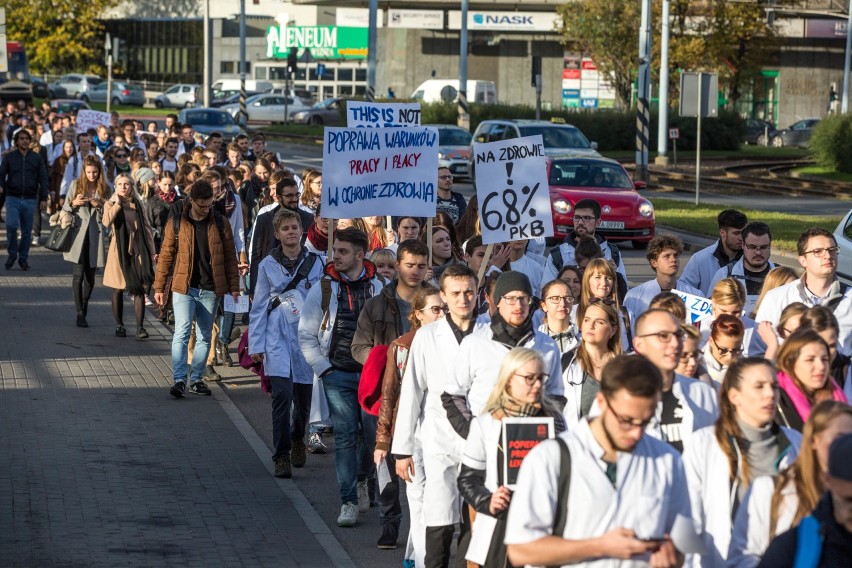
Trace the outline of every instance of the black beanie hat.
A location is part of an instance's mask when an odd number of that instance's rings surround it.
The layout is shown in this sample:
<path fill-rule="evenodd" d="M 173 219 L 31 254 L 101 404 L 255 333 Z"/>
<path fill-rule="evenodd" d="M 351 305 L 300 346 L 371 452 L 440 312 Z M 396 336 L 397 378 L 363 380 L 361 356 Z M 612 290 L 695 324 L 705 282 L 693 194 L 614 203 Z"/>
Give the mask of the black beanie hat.
<path fill-rule="evenodd" d="M 831 477 L 852 482 L 852 434 L 844 434 L 835 439 L 831 444 L 829 449 L 828 466 L 828 472 Z"/>
<path fill-rule="evenodd" d="M 493 297 L 495 303 L 499 303 L 500 299 L 505 295 L 514 291 L 520 291 L 531 297 L 532 295 L 532 288 L 529 278 L 522 272 L 510 270 L 502 273 L 499 277 L 497 281 Z"/>

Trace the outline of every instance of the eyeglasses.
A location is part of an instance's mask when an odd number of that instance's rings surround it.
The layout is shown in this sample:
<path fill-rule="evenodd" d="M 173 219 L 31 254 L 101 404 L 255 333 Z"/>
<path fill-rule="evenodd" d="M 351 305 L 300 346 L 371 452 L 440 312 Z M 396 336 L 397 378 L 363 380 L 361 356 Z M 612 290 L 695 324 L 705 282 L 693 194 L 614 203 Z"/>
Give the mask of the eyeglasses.
<path fill-rule="evenodd" d="M 444 312 L 445 311 L 445 307 L 443 306 L 439 306 L 435 305 L 437 306 L 431 306 L 425 307 L 419 310 L 419 311 L 424 312 L 428 310 L 429 311 L 434 315 L 438 315 Z"/>
<path fill-rule="evenodd" d="M 711 338 L 711 340 L 715 346 L 721 356 L 725 356 L 729 354 L 733 354 L 738 355 L 744 352 L 742 347 L 730 349 L 726 348 L 721 348 L 715 340 Z"/>
<path fill-rule="evenodd" d="M 596 217 L 590 216 L 581 216 L 575 215 L 573 218 L 574 221 L 578 221 L 586 223 L 596 221 Z"/>
<path fill-rule="evenodd" d="M 764 252 L 770 250 L 771 246 L 772 245 L 765 245 L 759 246 L 755 245 L 745 244 L 747 250 L 757 252 L 757 251 Z"/>
<path fill-rule="evenodd" d="M 593 297 L 588 300 L 589 305 L 593 305 L 598 303 L 602 303 L 609 306 L 614 306 L 615 302 L 612 298 L 608 298 Z"/>
<path fill-rule="evenodd" d="M 116 154 L 115 157 L 118 158 L 125 158 L 129 156 L 126 154 Z"/>
<path fill-rule="evenodd" d="M 684 331 L 678 331 L 674 332 L 670 331 L 661 331 L 659 332 L 651 333 L 635 336 L 641 338 L 655 336 L 663 343 L 668 343 L 674 338 L 678 341 L 682 341 L 684 335 Z"/>
<path fill-rule="evenodd" d="M 454 176 L 450 175 L 442 175 L 437 177 L 439 178 L 437 179 L 446 180 L 452 180 Z"/>
<path fill-rule="evenodd" d="M 813 250 L 803 252 L 802 255 L 813 254 L 816 258 L 825 257 L 826 253 L 830 256 L 837 256 L 840 247 L 836 247 L 823 248 L 811 249 Z"/>
<path fill-rule="evenodd" d="M 697 350 L 689 352 L 685 352 L 681 355 L 680 360 L 681 362 L 686 363 L 692 359 L 698 360 L 701 356 L 701 352 Z"/>
<path fill-rule="evenodd" d="M 568 295 L 566 296 L 551 296 L 546 298 L 547 301 L 556 304 L 562 303 L 569 304 L 573 304 L 574 300 L 573 296 Z"/>
<path fill-rule="evenodd" d="M 311 182 L 310 185 L 321 185 L 322 183 L 322 181 L 320 180 L 315 180 Z"/>
<path fill-rule="evenodd" d="M 548 380 L 549 376 L 548 374 L 538 374 L 524 375 L 519 373 L 515 373 L 515 377 L 516 376 L 523 378 L 527 386 L 533 386 L 538 380 L 543 384 Z"/>
<path fill-rule="evenodd" d="M 644 430 L 648 425 L 652 421 L 653 417 L 643 420 L 639 420 L 623 417 L 616 412 L 608 398 L 605 398 L 608 407 L 617 420 L 619 427 L 626 432 L 638 428 Z"/>
<path fill-rule="evenodd" d="M 530 296 L 523 295 L 519 296 L 503 296 L 502 300 L 506 302 L 506 304 L 511 306 L 518 304 L 519 301 L 523 304 L 529 304 L 531 300 Z"/>

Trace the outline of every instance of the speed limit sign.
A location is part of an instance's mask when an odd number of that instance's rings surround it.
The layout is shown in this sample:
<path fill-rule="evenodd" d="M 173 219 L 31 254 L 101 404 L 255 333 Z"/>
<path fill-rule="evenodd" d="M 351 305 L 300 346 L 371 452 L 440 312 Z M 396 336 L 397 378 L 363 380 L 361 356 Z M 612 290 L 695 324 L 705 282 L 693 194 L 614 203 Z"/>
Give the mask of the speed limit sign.
<path fill-rule="evenodd" d="M 670 128 L 668 132 L 669 132 L 669 139 L 675 140 L 679 139 L 679 128 Z"/>

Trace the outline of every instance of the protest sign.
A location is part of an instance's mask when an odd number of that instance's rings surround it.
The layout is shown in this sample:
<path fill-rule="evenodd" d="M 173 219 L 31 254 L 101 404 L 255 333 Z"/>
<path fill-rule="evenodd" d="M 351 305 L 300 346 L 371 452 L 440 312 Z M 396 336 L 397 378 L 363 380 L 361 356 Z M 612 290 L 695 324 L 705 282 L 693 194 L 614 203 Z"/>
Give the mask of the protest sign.
<path fill-rule="evenodd" d="M 480 206 L 479 213 L 483 244 L 495 243 L 539 237 L 553 236 L 553 224 L 545 154 L 541 135 L 473 145 L 476 190 Z"/>
<path fill-rule="evenodd" d="M 419 103 L 376 103 L 357 101 L 347 101 L 346 107 L 347 121 L 347 127 L 364 127 L 377 128 L 400 127 L 420 127 L 421 109 Z"/>
<path fill-rule="evenodd" d="M 504 417 L 502 421 L 502 441 L 504 450 L 503 469 L 503 482 L 509 489 L 514 490 L 522 461 L 531 450 L 540 443 L 555 436 L 554 418 L 516 418 Z"/>
<path fill-rule="evenodd" d="M 324 134 L 322 206 L 323 217 L 337 219 L 380 215 L 434 217 L 436 209 L 438 154 L 438 134 L 435 128 L 421 127 L 377 129 L 367 128 L 337 128 L 327 127 Z"/>
<path fill-rule="evenodd" d="M 93 129 L 97 130 L 98 126 L 103 125 L 109 127 L 111 115 L 110 113 L 91 110 L 79 110 L 77 114 L 76 123 L 76 130 L 79 132 L 84 132 L 89 129 Z"/>
<path fill-rule="evenodd" d="M 682 299 L 686 305 L 688 324 L 694 324 L 700 322 L 712 316 L 712 302 L 710 299 L 682 292 L 673 288 L 672 292 Z"/>

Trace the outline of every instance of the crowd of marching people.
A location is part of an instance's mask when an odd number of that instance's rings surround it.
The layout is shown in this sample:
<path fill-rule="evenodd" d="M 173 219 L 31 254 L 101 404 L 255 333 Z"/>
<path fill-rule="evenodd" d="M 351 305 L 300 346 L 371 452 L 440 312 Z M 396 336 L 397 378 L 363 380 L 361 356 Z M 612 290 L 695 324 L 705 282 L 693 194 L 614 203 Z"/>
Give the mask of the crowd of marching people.
<path fill-rule="evenodd" d="M 489 250 L 480 235 L 476 197 L 466 203 L 447 168 L 438 168 L 437 216 L 430 220 L 414 217 L 329 220 L 322 216 L 320 171 L 290 171 L 259 135 L 225 144 L 220 135 L 198 140 L 190 127 L 168 119 L 165 130 L 119 119 L 92 132 L 75 130 L 71 118 L 45 114 L 31 123 L 10 108 L 9 148 L 0 167 L 9 242 L 7 269 L 28 267 L 29 230 L 42 202 L 58 225 L 73 227 L 64 259 L 71 263 L 76 325 L 84 328 L 98 268 L 111 294 L 116 336 L 124 337 L 124 294 L 132 295 L 137 339 L 144 339 L 146 303 L 155 305 L 162 321 L 173 324 L 171 396 L 209 395 L 216 365 L 234 365 L 229 346 L 248 322 L 237 359 L 258 374 L 271 399 L 274 473 L 289 479 L 310 453 L 328 450 L 322 436 L 330 429 L 340 502 L 339 527 L 352 527 L 376 505 L 382 529 L 377 547 L 390 550 L 406 539 L 405 565 L 434 568 L 473 562 L 485 566 L 560 565 L 619 566 L 847 566 L 852 548 L 852 290 L 837 278 L 837 244 L 831 232 L 816 227 L 803 233 L 797 242 L 797 271 L 771 262 L 772 228 L 733 209 L 718 213 L 719 239 L 681 265 L 682 241 L 664 233 L 649 242 L 646 258 L 656 277 L 632 287 L 619 249 L 598 233 L 602 208 L 591 198 L 574 203 L 573 228 L 563 242 L 548 252 L 543 239 L 506 242 Z M 556 439 L 538 444 L 524 459 L 514 484 L 504 478 L 503 422 L 510 418 L 550 418 Z M 711 314 L 695 323 L 683 295 L 710 299 Z M 401 536 L 403 483 L 410 529 Z"/>

